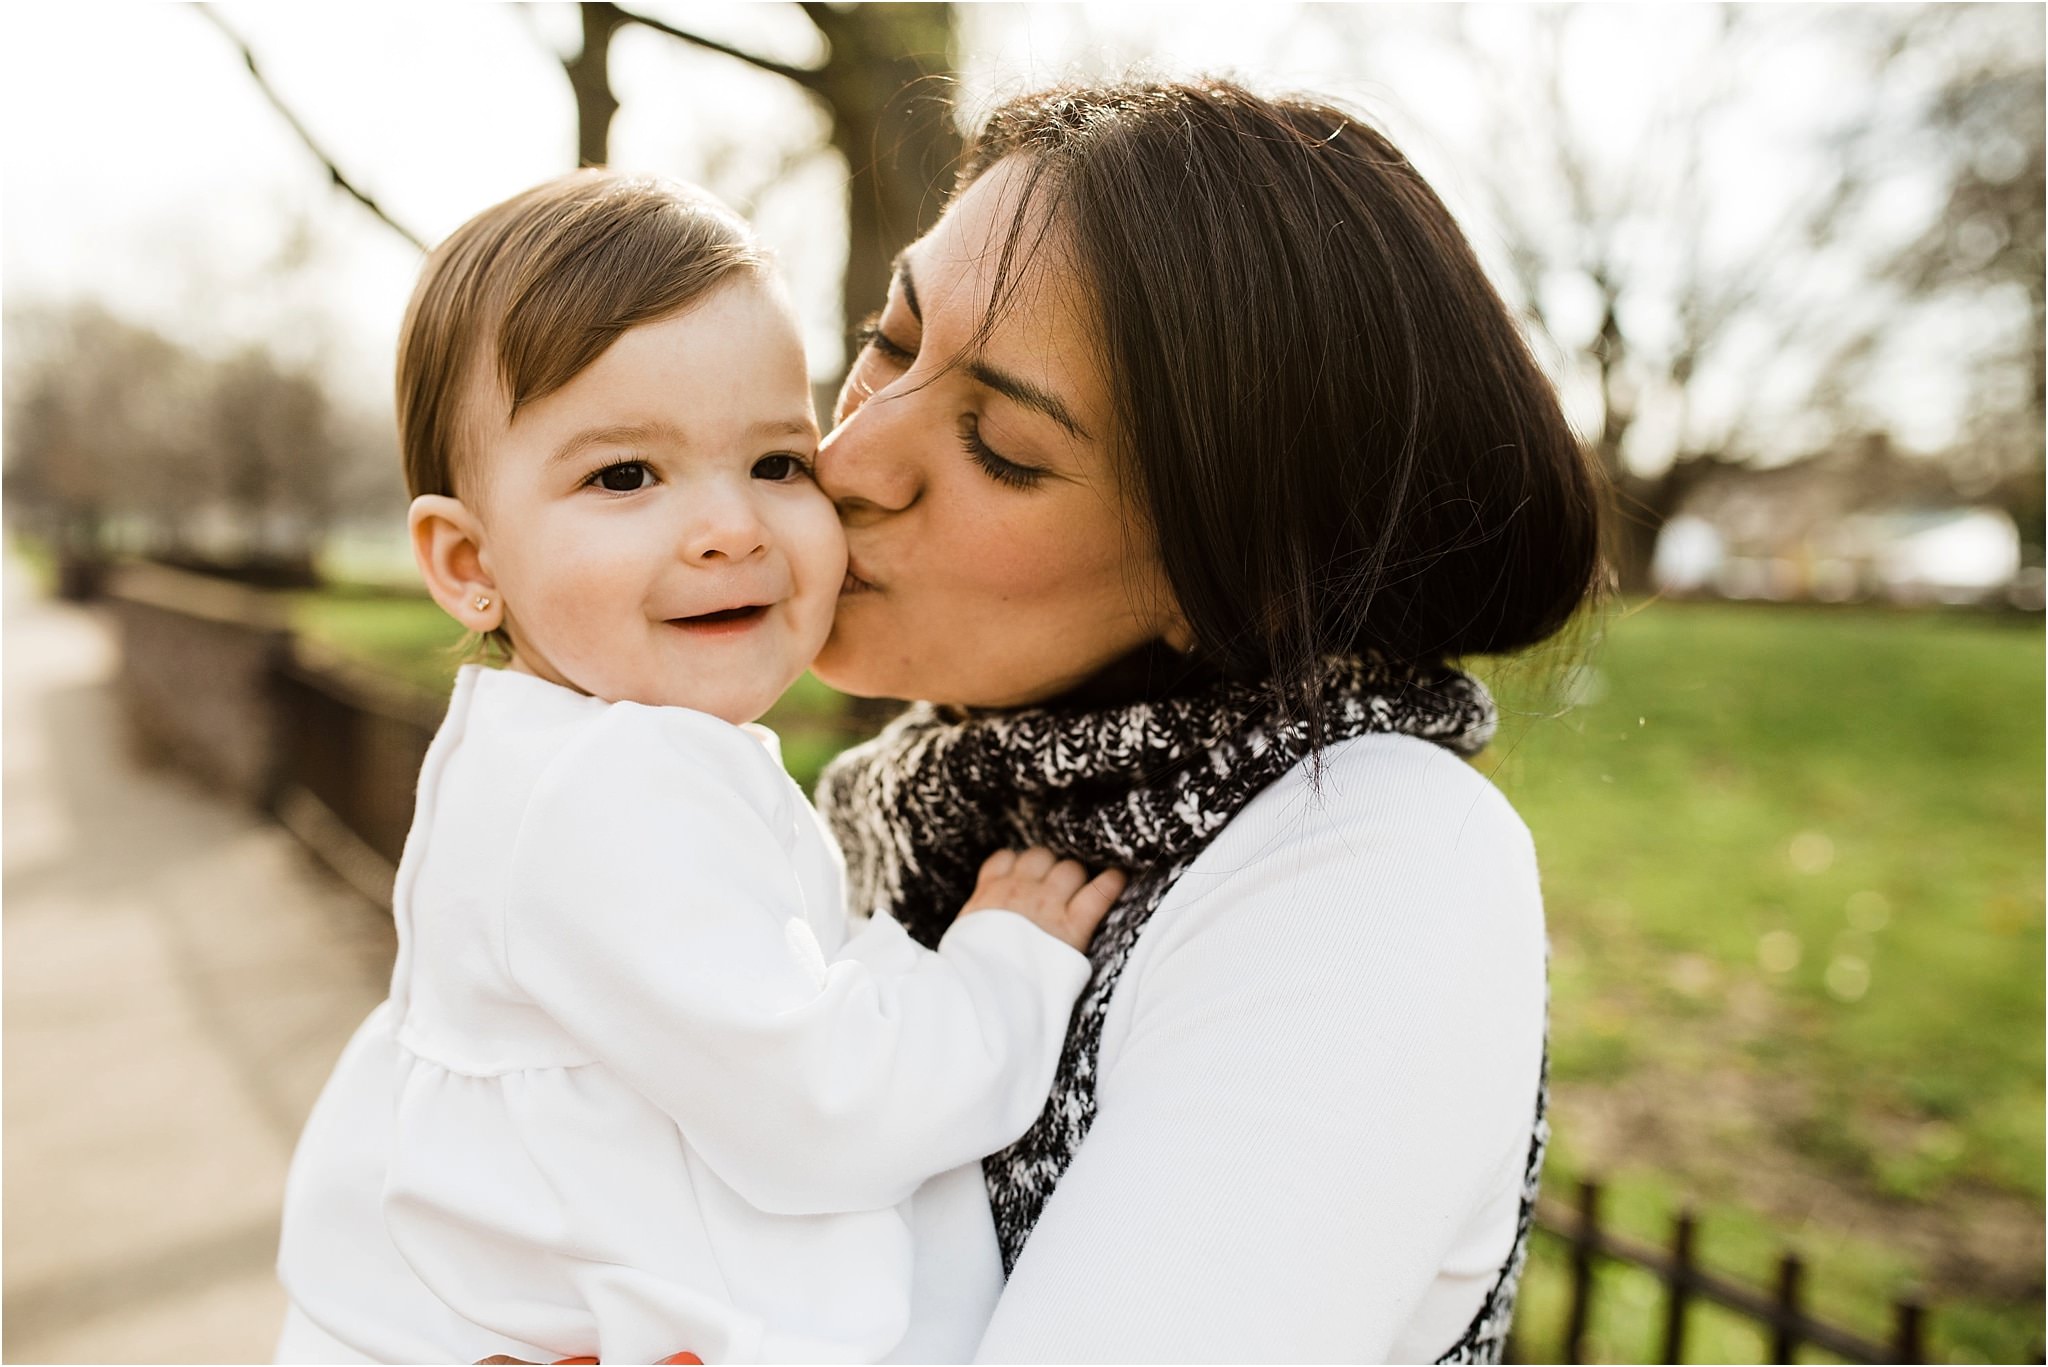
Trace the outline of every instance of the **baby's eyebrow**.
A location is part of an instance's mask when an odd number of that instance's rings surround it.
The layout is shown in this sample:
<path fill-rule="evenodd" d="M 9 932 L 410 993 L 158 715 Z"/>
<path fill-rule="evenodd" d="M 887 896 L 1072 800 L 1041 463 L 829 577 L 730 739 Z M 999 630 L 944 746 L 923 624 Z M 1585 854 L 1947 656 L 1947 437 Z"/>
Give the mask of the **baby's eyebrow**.
<path fill-rule="evenodd" d="M 548 457 L 547 466 L 551 468 L 593 447 L 612 445 L 637 445 L 659 443 L 675 446 L 689 446 L 687 432 L 673 424 L 658 422 L 616 424 L 584 430 L 568 438 Z M 817 425 L 798 416 L 759 420 L 748 427 L 748 435 L 755 437 L 776 437 L 789 436 L 816 440 Z"/>
<path fill-rule="evenodd" d="M 815 423 L 793 418 L 760 420 L 750 426 L 748 434 L 758 436 L 790 436 L 815 438 L 818 430 Z"/>
<path fill-rule="evenodd" d="M 618 424 L 584 430 L 565 440 L 550 456 L 547 463 L 550 467 L 565 461 L 592 447 L 604 445 L 622 445 L 660 441 L 679 444 L 685 440 L 683 432 L 672 424 L 661 422 Z"/>

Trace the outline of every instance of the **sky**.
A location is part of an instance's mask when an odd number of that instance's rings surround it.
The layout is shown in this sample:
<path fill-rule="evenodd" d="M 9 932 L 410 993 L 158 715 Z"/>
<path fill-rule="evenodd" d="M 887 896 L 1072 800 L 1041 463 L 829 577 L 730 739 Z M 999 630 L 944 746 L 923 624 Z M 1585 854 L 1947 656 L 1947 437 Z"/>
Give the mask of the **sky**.
<path fill-rule="evenodd" d="M 386 403 L 394 335 L 419 262 L 418 252 L 340 192 L 258 92 L 230 43 L 189 4 L 0 6 L 0 92 L 6 121 L 0 169 L 0 293 L 8 303 L 89 292 L 178 337 L 222 350 L 257 339 L 322 368 L 342 395 L 366 407 Z M 556 58 L 579 38 L 573 6 L 438 2 L 240 3 L 219 5 L 317 140 L 398 219 L 430 243 L 485 206 L 574 165 L 574 105 Z M 1231 70 L 1266 88 L 1307 88 L 1350 99 L 1385 126 L 1454 210 L 1497 275 L 1504 256 L 1485 187 L 1505 153 L 1478 111 L 1475 69 L 1444 47 L 1444 26 L 1462 23 L 1510 81 L 1531 39 L 1530 11 L 1516 7 L 1091 4 L 969 5 L 961 93 L 966 110 L 1072 72 Z M 817 376 L 835 375 L 842 359 L 837 283 L 845 246 L 829 226 L 841 172 L 813 152 L 821 116 L 783 80 L 642 29 L 628 29 L 614 45 L 614 164 L 704 180 L 754 216 L 792 280 Z M 1706 249 L 1737 253 L 1769 227 L 1814 172 L 1800 130 L 1824 131 L 1846 70 L 1826 35 L 1788 33 L 1741 88 L 1701 174 L 1728 177 L 1726 192 L 1707 195 Z M 1650 178 L 1671 168 L 1629 167 L 1647 111 L 1684 72 L 1714 12 L 1705 7 L 1610 7 L 1576 31 L 1569 105 L 1593 155 Z M 793 5 L 642 1 L 647 11 L 790 62 L 817 57 L 818 38 Z M 1930 448 L 1951 436 L 1963 396 L 1959 378 L 1938 366 L 1907 364 L 1892 398 L 1901 430 Z M 1545 304 L 1560 335 L 1597 326 L 1593 305 L 1563 277 Z M 1933 191 L 1904 175 L 1892 215 L 1902 225 L 1923 220 Z M 1801 377 L 1794 366 L 1774 372 L 1794 408 Z M 1567 400 L 1584 406 L 1584 377 L 1566 377 Z M 1743 377 L 1731 374 L 1720 402 L 1738 402 Z"/>

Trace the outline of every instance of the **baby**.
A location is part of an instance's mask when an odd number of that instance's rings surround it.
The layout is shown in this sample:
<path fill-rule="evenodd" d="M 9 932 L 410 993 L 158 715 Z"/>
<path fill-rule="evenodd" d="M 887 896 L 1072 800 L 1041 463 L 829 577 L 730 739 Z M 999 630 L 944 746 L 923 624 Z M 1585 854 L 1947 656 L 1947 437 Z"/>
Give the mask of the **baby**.
<path fill-rule="evenodd" d="M 278 1355 L 296 1361 L 604 1360 L 845 1361 L 970 1356 L 991 1306 L 946 1291 L 997 1253 L 976 1160 L 1021 1136 L 1043 1106 L 1088 961 L 1082 950 L 1123 883 L 1040 851 L 998 852 L 935 953 L 883 917 L 848 923 L 840 857 L 755 720 L 800 675 L 827 636 L 846 567 L 835 509 L 811 478 L 818 437 L 798 332 L 783 290 L 745 225 L 708 196 L 668 182 L 584 170 L 515 197 L 462 226 L 429 260 L 403 326 L 398 394 L 416 560 L 437 603 L 507 652 L 505 669 L 465 665 L 425 762 L 393 902 L 400 945 L 389 996 L 350 1042 L 307 1124 L 288 1186 L 279 1271 L 292 1303 Z"/>

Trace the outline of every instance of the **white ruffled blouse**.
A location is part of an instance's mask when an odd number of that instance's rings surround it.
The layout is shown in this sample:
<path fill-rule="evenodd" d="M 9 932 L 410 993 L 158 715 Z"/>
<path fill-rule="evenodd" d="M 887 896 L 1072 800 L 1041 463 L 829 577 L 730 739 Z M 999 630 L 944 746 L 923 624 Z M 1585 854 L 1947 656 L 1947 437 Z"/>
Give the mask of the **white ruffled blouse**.
<path fill-rule="evenodd" d="M 772 750 L 772 734 L 683 709 L 602 702 L 529 676 L 467 666 L 427 757 L 393 899 L 400 944 L 390 995 L 353 1037 L 309 1120 L 289 1177 L 279 1269 L 292 1303 L 280 1360 L 473 1361 L 491 1355 L 646 1363 L 685 1350 L 708 1362 L 963 1360 L 973 1353 L 1002 1283 L 978 1160 L 1019 1137 L 1044 1104 L 1088 959 L 1017 914 L 987 910 L 959 919 L 932 953 L 884 917 L 849 928 L 838 854 Z"/>

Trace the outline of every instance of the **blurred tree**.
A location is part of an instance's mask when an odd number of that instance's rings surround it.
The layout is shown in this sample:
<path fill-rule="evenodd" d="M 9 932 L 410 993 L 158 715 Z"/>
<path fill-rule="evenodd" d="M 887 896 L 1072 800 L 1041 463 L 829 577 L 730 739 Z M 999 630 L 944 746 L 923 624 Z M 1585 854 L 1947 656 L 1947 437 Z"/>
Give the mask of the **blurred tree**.
<path fill-rule="evenodd" d="M 11 518 L 70 555 L 91 555 L 115 547 L 180 561 L 253 565 L 304 575 L 326 530 L 347 505 L 340 479 L 363 459 L 337 439 L 336 416 L 324 387 L 306 369 L 285 365 L 266 349 L 250 347 L 224 359 L 207 356 L 85 301 L 18 311 L 8 318 L 5 485 Z M 381 487 L 365 495 L 389 501 Z"/>
<path fill-rule="evenodd" d="M 950 97 L 958 38 L 956 8 L 950 3 L 825 3 L 808 0 L 798 5 L 822 39 L 827 56 L 815 65 L 790 64 L 733 45 L 675 23 L 601 0 L 578 5 L 582 41 L 574 54 L 556 54 L 576 99 L 580 165 L 608 163 L 610 129 L 620 104 L 610 76 L 611 41 L 624 28 L 635 25 L 731 58 L 791 81 L 813 98 L 828 117 L 830 145 L 846 165 L 848 257 L 842 285 L 843 316 L 848 326 L 878 307 L 886 293 L 894 252 L 937 219 L 943 190 L 963 144 Z M 209 4 L 198 9 L 235 44 L 253 80 L 338 186 L 417 247 L 421 239 L 396 220 L 321 147 L 264 75 L 252 50 Z"/>
<path fill-rule="evenodd" d="M 1568 385 L 1592 416 L 1581 425 L 1618 495 L 1609 556 L 1625 590 L 1644 588 L 1658 531 L 1690 491 L 1720 468 L 1796 457 L 1884 425 L 1869 401 L 1902 314 L 1915 299 L 1977 274 L 1952 269 L 1957 236 L 2006 244 L 2013 270 L 2040 299 L 2040 61 L 2007 42 L 2003 82 L 1986 85 L 1981 67 L 1959 64 L 1933 38 L 1949 22 L 2013 33 L 2026 15 L 1950 17 L 1999 6 L 1770 12 L 1725 5 L 1683 13 L 1704 30 L 1644 116 L 1618 128 L 1602 108 L 1597 55 L 1640 50 L 1645 35 L 1632 31 L 1626 43 L 1591 32 L 1616 16 L 1600 6 L 1525 10 L 1527 35 L 1510 49 L 1475 32 L 1484 16 L 1464 9 L 1443 33 L 1474 74 L 1482 149 L 1461 165 L 1484 199 L 1521 303 L 1543 334 L 1563 348 Z M 1781 138 L 1784 163 L 1763 169 L 1727 164 L 1771 58 L 1804 44 L 1804 57 L 1837 78 L 1826 131 L 1804 147 Z M 1952 182 L 1949 212 L 1901 255 L 1896 230 L 1901 188 L 1931 165 Z M 1984 223 L 1988 179 L 1971 171 L 1990 127 L 2004 129 L 1993 162 L 2002 210 L 1995 227 Z M 1951 61 L 1939 99 L 1925 97 L 1925 61 Z M 1768 212 L 1758 184 L 1790 185 Z M 1768 223 L 1741 233 L 1727 226 L 1742 213 Z"/>
<path fill-rule="evenodd" d="M 335 471 L 340 459 L 331 431 L 330 402 L 320 383 L 307 373 L 285 369 L 268 350 L 250 346 L 214 366 L 205 393 L 202 420 L 208 446 L 215 452 L 211 506 L 224 515 L 242 544 L 226 548 L 231 558 L 260 565 L 309 569 L 318 545 L 335 514 Z"/>
<path fill-rule="evenodd" d="M 148 545 L 159 549 L 177 545 L 203 492 L 193 477 L 196 455 L 178 401 L 191 393 L 193 364 L 189 352 L 157 333 L 120 319 L 92 300 L 61 309 L 21 310 L 8 321 L 6 485 L 10 508 L 45 540 L 74 555 L 95 555 L 115 517 L 129 521 Z"/>
<path fill-rule="evenodd" d="M 2048 308 L 2044 308 L 2044 205 L 2048 205 L 2048 171 L 2044 171 L 2044 125 L 2048 111 L 2040 46 L 2013 42 L 2008 17 L 1986 6 L 1953 6 L 1924 13 L 1922 43 L 1941 57 L 1943 73 L 1928 105 L 1920 138 L 1945 174 L 1941 212 L 1892 260 L 1887 275 L 1914 296 L 1989 298 L 2011 302 L 2008 326 L 1983 337 L 1980 362 L 1972 368 L 1971 416 L 1951 463 L 1963 494 L 1994 499 L 2015 517 L 2030 564 L 2041 564 L 2044 539 L 2044 379 L 2048 379 Z"/>
<path fill-rule="evenodd" d="M 632 23 L 753 66 L 791 81 L 815 99 L 829 119 L 831 146 L 846 164 L 848 257 L 842 288 L 843 317 L 849 326 L 878 307 L 886 294 L 894 252 L 937 219 L 942 193 L 963 142 L 954 119 L 950 85 L 957 62 L 957 17 L 952 3 L 803 3 L 799 6 L 825 43 L 827 55 L 818 65 L 798 66 L 748 51 L 653 16 L 601 2 L 580 5 L 583 42 L 575 56 L 560 58 L 577 100 L 581 164 L 602 164 L 609 159 L 609 125 L 619 105 L 609 83 L 608 50 L 614 34 Z"/>

